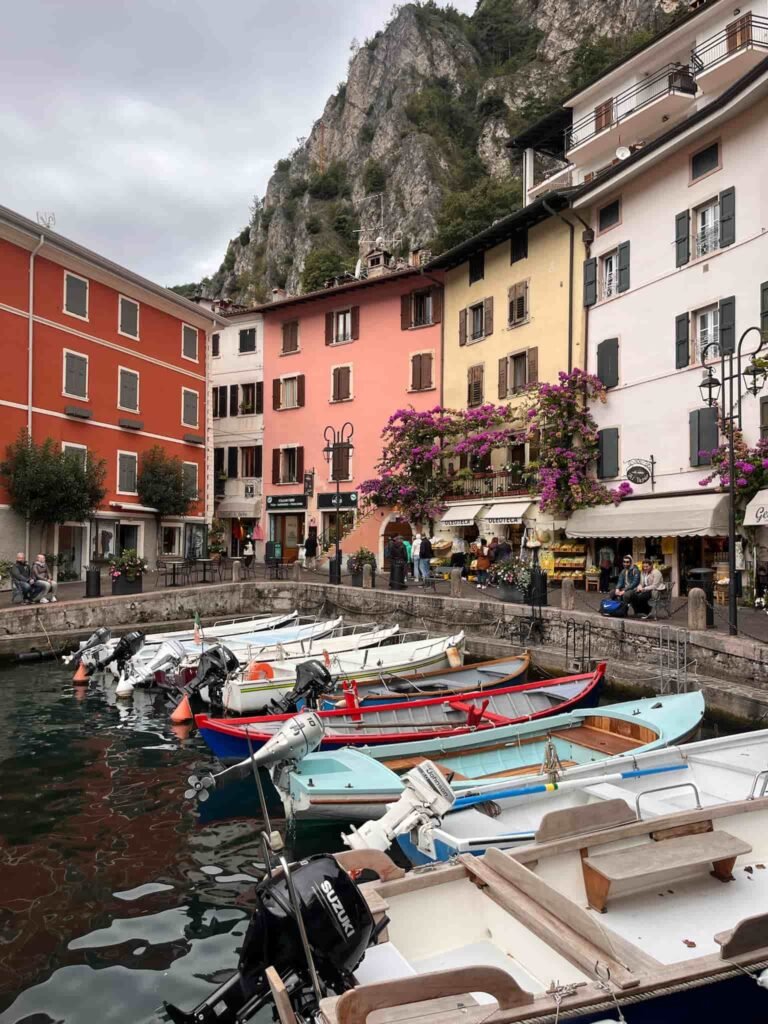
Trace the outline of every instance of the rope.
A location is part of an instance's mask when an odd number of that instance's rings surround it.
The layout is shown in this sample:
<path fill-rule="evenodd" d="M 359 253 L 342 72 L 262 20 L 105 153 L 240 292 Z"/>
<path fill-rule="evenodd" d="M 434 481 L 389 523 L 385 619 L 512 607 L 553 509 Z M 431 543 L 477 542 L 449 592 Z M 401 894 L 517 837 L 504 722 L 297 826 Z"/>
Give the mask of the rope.
<path fill-rule="evenodd" d="M 42 619 L 39 610 L 36 611 L 36 619 L 46 637 L 50 650 L 57 662 L 61 661 L 60 660 L 58 653 L 53 647 L 50 637 Z"/>

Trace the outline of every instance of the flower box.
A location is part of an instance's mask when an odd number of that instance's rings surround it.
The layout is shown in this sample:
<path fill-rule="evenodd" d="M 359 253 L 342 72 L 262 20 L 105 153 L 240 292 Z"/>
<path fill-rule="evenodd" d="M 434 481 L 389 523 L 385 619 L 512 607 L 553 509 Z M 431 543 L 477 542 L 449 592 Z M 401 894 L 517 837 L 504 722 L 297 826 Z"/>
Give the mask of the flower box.
<path fill-rule="evenodd" d="M 134 578 L 128 578 L 126 575 L 112 576 L 112 596 L 123 596 L 143 593 L 143 576 L 139 575 Z"/>
<path fill-rule="evenodd" d="M 527 603 L 526 591 L 519 586 L 505 583 L 500 583 L 498 587 L 498 596 L 501 601 L 511 603 L 523 604 Z"/>

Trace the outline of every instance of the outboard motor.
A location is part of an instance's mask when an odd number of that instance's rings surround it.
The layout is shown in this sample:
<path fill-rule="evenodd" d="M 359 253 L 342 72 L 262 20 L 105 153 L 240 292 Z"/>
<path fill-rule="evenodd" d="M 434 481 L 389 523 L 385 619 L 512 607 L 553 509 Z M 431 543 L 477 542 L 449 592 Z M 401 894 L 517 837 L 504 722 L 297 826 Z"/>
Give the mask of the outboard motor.
<path fill-rule="evenodd" d="M 156 673 L 161 672 L 166 673 L 175 671 L 186 655 L 186 650 L 180 642 L 173 640 L 165 640 L 158 648 L 154 656 L 145 662 L 130 661 L 121 675 L 115 692 L 117 697 L 130 697 L 135 686 L 151 686 L 154 682 Z"/>
<path fill-rule="evenodd" d="M 388 922 L 386 917 L 377 925 L 358 887 L 332 856 L 318 855 L 290 866 L 290 887 L 284 871 L 267 877 L 255 888 L 255 906 L 242 948 L 238 971 L 190 1013 L 164 1003 L 167 1016 L 175 1024 L 246 1024 L 271 1000 L 271 994 L 265 973 L 268 966 L 274 967 L 285 985 L 295 1012 L 309 1019 L 317 1009 L 319 995 L 315 992 L 298 924 L 300 913 L 320 986 L 328 993 L 340 994 L 354 985 L 353 974 L 368 947 Z M 292 900 L 292 886 L 296 902 Z"/>
<path fill-rule="evenodd" d="M 314 660 L 300 663 L 296 670 L 296 686 L 281 698 L 272 700 L 269 705 L 266 714 L 295 714 L 299 709 L 299 704 L 302 700 L 305 708 L 317 709 L 319 705 L 319 700 L 321 696 L 330 692 L 335 688 L 333 678 L 325 665 L 319 661 Z"/>
<path fill-rule="evenodd" d="M 110 630 L 105 627 L 100 627 L 94 631 L 88 639 L 80 643 L 79 647 L 73 652 L 62 659 L 65 664 L 73 664 L 76 666 L 80 663 L 82 655 L 86 652 L 91 651 L 97 647 L 101 647 L 109 643 L 112 635 Z"/>
<path fill-rule="evenodd" d="M 240 663 L 238 658 L 229 648 L 222 644 L 218 644 L 207 649 L 199 656 L 196 674 L 182 690 L 183 694 L 189 697 L 200 692 L 202 688 L 207 686 L 209 703 L 214 707 L 221 707 L 223 688 L 229 677 L 240 670 Z"/>
<path fill-rule="evenodd" d="M 119 638 L 111 656 L 105 661 L 99 663 L 100 670 L 113 663 L 118 673 L 122 672 L 131 659 L 141 650 L 145 642 L 145 634 L 139 631 L 130 631 Z"/>

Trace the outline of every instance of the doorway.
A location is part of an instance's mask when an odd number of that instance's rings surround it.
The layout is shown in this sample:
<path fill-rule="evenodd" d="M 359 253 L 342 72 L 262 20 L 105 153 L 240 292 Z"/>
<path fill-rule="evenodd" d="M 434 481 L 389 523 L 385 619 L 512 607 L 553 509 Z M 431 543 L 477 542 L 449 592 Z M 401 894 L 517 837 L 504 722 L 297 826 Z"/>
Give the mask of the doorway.
<path fill-rule="evenodd" d="M 87 559 L 86 526 L 78 524 L 67 524 L 59 526 L 59 539 L 58 550 L 59 560 L 58 577 L 59 581 L 76 580 L 82 579 Z"/>
<path fill-rule="evenodd" d="M 292 562 L 298 559 L 299 547 L 304 537 L 304 514 L 283 513 L 285 514 L 270 514 L 270 539 L 282 545 L 282 560 L 288 562 Z"/>
<path fill-rule="evenodd" d="M 139 527 L 137 524 L 119 523 L 117 531 L 118 536 L 116 554 L 120 556 L 124 550 L 133 550 L 139 553 Z"/>

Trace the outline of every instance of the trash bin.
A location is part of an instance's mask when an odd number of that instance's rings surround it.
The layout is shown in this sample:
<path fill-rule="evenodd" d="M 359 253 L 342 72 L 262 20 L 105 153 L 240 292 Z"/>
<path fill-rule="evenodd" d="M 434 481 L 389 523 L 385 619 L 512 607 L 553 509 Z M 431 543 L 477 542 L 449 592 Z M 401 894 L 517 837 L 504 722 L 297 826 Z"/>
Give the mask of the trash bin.
<path fill-rule="evenodd" d="M 96 598 L 101 596 L 101 576 L 99 567 L 89 566 L 86 571 L 86 581 L 85 598 Z"/>
<path fill-rule="evenodd" d="M 389 585 L 390 589 L 405 589 L 406 585 L 405 579 L 406 569 L 406 563 L 401 561 L 393 561 L 390 566 L 390 576 Z"/>
<path fill-rule="evenodd" d="M 688 588 L 697 587 L 703 590 L 706 596 L 706 623 L 707 627 L 714 627 L 714 570 L 710 568 L 699 567 L 689 570 L 687 576 Z"/>
<path fill-rule="evenodd" d="M 329 580 L 330 584 L 337 585 L 341 583 L 341 574 L 342 558 L 343 552 L 340 551 L 338 561 L 335 554 L 329 561 Z"/>
<path fill-rule="evenodd" d="M 531 603 L 536 607 L 543 606 L 547 606 L 548 602 L 547 591 L 547 573 L 539 569 L 533 571 L 531 585 Z"/>

